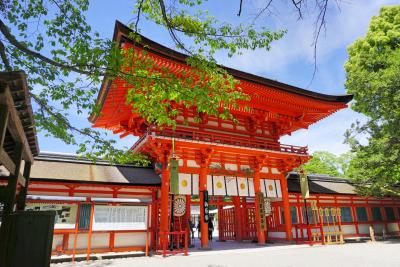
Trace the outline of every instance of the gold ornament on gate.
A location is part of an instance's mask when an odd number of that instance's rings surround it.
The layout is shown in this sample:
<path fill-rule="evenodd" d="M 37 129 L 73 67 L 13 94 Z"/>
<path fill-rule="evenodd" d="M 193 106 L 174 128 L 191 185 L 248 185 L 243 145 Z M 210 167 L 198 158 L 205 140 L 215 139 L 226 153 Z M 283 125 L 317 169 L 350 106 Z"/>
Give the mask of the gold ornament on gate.
<path fill-rule="evenodd" d="M 332 216 L 336 216 L 336 209 L 335 208 L 331 208 L 331 214 Z"/>

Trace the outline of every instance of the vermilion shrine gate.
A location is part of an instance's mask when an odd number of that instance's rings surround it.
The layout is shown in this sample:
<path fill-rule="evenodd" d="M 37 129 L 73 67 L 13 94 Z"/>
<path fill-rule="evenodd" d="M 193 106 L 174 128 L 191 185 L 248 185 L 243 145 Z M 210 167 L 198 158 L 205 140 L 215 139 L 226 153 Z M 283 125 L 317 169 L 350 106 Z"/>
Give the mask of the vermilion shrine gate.
<path fill-rule="evenodd" d="M 161 164 L 162 187 L 159 200 L 160 216 L 159 232 L 162 236 L 170 231 L 171 220 L 169 211 L 170 187 L 169 163 L 172 153 L 172 142 L 175 143 L 174 151 L 179 161 L 179 193 L 185 195 L 190 206 L 191 195 L 199 195 L 200 217 L 203 218 L 204 197 L 202 193 L 207 190 L 211 198 L 211 203 L 219 206 L 219 220 L 222 225 L 220 239 L 251 239 L 256 236 L 259 244 L 266 243 L 266 231 L 261 226 L 260 214 L 264 214 L 258 205 L 254 205 L 256 199 L 261 193 L 275 201 L 283 201 L 286 239 L 291 241 L 292 235 L 286 173 L 306 162 L 310 158 L 305 147 L 281 144 L 279 138 L 300 129 L 306 129 L 312 124 L 347 106 L 352 96 L 333 96 L 316 93 L 233 69 L 225 69 L 239 81 L 241 89 L 250 96 L 250 100 L 231 112 L 238 123 L 209 116 L 203 116 L 201 124 L 195 122 L 195 110 L 182 107 L 181 113 L 176 119 L 178 125 L 175 129 L 167 128 L 161 129 L 149 124 L 138 114 L 133 114 L 130 106 L 126 105 L 126 95 L 129 88 L 123 81 L 105 79 L 98 98 L 98 103 L 101 107 L 101 115 L 93 115 L 90 119 L 94 126 L 111 130 L 122 137 L 132 134 L 140 137 L 132 148 L 133 152 L 140 152 L 148 155 L 157 163 Z M 141 43 L 133 43 L 129 37 L 130 29 L 117 22 L 113 39 L 125 49 L 133 48 L 136 53 L 141 53 L 143 49 L 147 51 L 146 56 L 152 59 L 158 67 L 166 68 L 169 72 L 176 73 L 191 71 L 186 62 L 187 56 L 142 37 Z M 205 221 L 201 219 L 201 247 L 208 247 L 208 227 Z M 228 203 L 232 203 L 236 212 L 234 216 L 228 210 L 221 207 Z M 223 201 L 226 196 L 230 196 L 231 202 Z"/>

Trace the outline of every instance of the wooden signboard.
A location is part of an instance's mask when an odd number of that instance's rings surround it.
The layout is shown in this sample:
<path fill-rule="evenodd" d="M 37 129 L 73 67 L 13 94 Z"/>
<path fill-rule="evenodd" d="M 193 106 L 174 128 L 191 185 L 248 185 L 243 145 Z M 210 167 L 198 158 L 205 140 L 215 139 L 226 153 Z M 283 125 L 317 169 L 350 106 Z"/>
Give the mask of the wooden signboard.
<path fill-rule="evenodd" d="M 260 227 L 262 231 L 265 231 L 267 229 L 267 225 L 265 211 L 265 205 L 264 196 L 262 192 L 260 192 L 256 194 L 257 204 L 259 206 L 260 218 Z"/>

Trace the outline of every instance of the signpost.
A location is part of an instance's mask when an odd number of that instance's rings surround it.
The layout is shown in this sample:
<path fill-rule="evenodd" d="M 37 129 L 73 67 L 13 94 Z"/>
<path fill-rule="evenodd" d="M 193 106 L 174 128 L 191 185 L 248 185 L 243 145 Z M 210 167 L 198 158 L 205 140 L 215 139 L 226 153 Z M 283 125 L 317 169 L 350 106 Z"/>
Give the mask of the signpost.
<path fill-rule="evenodd" d="M 267 226 L 265 214 L 265 204 L 264 197 L 262 192 L 258 192 L 256 196 L 258 204 L 257 202 L 258 207 L 259 205 L 260 219 L 260 229 L 263 231 L 267 230 Z"/>

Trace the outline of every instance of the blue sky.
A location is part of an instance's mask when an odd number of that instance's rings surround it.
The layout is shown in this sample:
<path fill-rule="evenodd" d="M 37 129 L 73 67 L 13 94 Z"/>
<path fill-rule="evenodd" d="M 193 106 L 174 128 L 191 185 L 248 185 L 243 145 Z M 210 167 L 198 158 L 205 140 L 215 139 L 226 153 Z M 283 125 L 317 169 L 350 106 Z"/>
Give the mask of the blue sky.
<path fill-rule="evenodd" d="M 302 20 L 298 20 L 294 9 L 287 2 L 275 1 L 280 6 L 271 6 L 271 15 L 258 19 L 258 25 L 268 26 L 274 29 L 287 29 L 287 34 L 280 40 L 272 44 L 272 49 L 268 51 L 244 51 L 242 55 L 231 58 L 227 58 L 223 53 L 219 53 L 217 59 L 220 64 L 296 86 L 306 88 L 312 76 L 313 66 L 313 49 L 312 45 L 314 30 L 314 21 L 307 17 Z M 312 84 L 307 89 L 321 93 L 338 95 L 345 94 L 345 74 L 343 66 L 347 59 L 346 47 L 365 34 L 371 17 L 378 14 L 380 7 L 386 5 L 399 4 L 399 1 L 381 0 L 347 0 L 339 2 L 339 9 L 333 2 L 328 9 L 326 31 L 321 34 L 318 44 L 318 70 Z M 364 117 L 348 108 L 336 113 L 326 119 L 315 124 L 307 130 L 300 130 L 289 136 L 281 137 L 281 143 L 308 146 L 311 152 L 318 150 L 325 150 L 338 154 L 348 151 L 348 146 L 343 143 L 345 130 L 349 128 L 351 124 L 357 120 L 365 121 Z M 117 1 L 98 0 L 92 1 L 86 17 L 94 29 L 106 38 L 112 38 L 115 19 L 127 24 L 133 21 L 133 1 L 121 0 Z M 254 0 L 243 0 L 244 8 L 241 18 L 236 17 L 239 0 L 216 0 L 208 2 L 205 6 L 209 11 L 220 19 L 235 23 L 239 21 L 251 21 L 257 9 L 262 8 L 266 1 Z M 46 137 L 44 133 L 38 133 L 40 151 L 50 151 L 68 153 L 74 153 L 76 148 L 50 137 Z M 142 20 L 140 26 L 143 34 L 150 39 L 168 46 L 173 46 L 168 33 L 151 23 Z M 117 138 L 119 147 L 129 147 L 135 142 L 136 137 L 131 136 L 122 139 Z M 72 123 L 83 126 L 89 124 L 85 115 L 78 116 L 71 114 Z"/>

